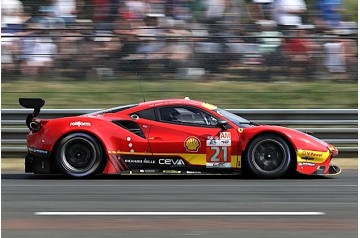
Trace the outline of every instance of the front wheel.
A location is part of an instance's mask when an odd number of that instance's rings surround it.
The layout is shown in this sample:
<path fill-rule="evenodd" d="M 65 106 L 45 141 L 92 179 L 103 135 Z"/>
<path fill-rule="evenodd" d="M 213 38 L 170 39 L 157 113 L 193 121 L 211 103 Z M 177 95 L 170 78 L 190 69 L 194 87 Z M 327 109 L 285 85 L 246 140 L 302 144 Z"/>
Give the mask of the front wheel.
<path fill-rule="evenodd" d="M 65 137 L 59 142 L 56 152 L 56 156 L 57 164 L 59 168 L 63 174 L 70 177 L 81 178 L 88 177 L 95 174 L 100 168 L 102 163 L 103 157 L 103 151 L 101 146 L 97 140 L 91 136 L 83 133 L 75 133 L 69 135 Z"/>
<path fill-rule="evenodd" d="M 291 152 L 289 146 L 284 139 L 279 136 L 271 134 L 265 134 L 258 137 L 250 143 L 248 148 L 246 152 L 246 162 L 247 166 L 251 173 L 258 177 L 263 178 L 276 178 L 280 177 L 286 173 L 290 169 L 291 165 Z"/>

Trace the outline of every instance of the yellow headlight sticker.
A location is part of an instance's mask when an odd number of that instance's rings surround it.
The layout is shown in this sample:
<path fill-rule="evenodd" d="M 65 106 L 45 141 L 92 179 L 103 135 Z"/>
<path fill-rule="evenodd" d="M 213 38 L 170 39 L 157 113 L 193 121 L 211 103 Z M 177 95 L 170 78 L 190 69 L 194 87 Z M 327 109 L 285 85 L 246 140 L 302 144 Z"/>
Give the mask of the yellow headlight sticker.
<path fill-rule="evenodd" d="M 300 162 L 305 162 L 320 163 L 324 163 L 326 159 L 330 156 L 330 152 L 328 151 L 325 152 L 308 150 L 298 150 L 297 153 L 297 161 Z"/>
<path fill-rule="evenodd" d="M 210 110 L 214 110 L 217 109 L 217 106 L 215 106 L 211 104 L 206 103 L 202 103 L 202 106 Z"/>

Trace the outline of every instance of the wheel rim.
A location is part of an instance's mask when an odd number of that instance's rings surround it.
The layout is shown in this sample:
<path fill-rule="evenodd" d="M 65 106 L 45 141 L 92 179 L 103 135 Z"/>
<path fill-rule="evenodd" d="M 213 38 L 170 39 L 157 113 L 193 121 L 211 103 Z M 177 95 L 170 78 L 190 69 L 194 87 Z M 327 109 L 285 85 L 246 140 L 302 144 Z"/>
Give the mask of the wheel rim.
<path fill-rule="evenodd" d="M 287 154 L 284 145 L 277 141 L 272 139 L 267 139 L 259 142 L 255 145 L 252 154 L 252 159 L 253 163 L 257 170 L 263 173 L 275 173 L 281 170 L 286 162 Z"/>
<path fill-rule="evenodd" d="M 92 168 L 96 161 L 96 149 L 94 145 L 88 140 L 84 138 L 72 138 L 65 143 L 61 150 L 61 161 L 65 169 L 74 173 L 80 174 L 88 172 Z"/>

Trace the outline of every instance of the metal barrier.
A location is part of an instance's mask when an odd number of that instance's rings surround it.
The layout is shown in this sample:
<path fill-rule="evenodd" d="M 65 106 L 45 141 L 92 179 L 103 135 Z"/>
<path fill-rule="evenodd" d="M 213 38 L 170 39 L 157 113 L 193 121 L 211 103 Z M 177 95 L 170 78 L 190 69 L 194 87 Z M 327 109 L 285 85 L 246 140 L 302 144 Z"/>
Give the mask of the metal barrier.
<path fill-rule="evenodd" d="M 339 157 L 358 157 L 358 113 L 356 109 L 305 109 L 301 110 L 295 109 L 229 109 L 229 111 L 242 116 L 256 123 L 262 124 L 279 125 L 297 129 L 304 132 L 311 131 L 313 135 L 327 142 L 332 144 L 338 148 L 340 152 Z M 25 156 L 26 150 L 26 135 L 29 131 L 25 125 L 25 117 L 33 110 L 21 109 L 4 109 L 0 111 L 2 116 L 1 123 L 1 141 L 2 145 L 1 150 L 2 154 L 2 158 L 21 158 Z M 68 116 L 74 116 L 89 113 L 99 109 L 42 109 L 40 117 L 49 119 L 54 118 Z"/>

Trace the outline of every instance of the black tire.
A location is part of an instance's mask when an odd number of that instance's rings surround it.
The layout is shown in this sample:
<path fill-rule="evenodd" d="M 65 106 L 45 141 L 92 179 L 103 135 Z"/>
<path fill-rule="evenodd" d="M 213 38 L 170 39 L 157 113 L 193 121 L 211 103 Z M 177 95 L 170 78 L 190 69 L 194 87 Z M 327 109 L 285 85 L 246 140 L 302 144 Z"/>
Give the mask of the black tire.
<path fill-rule="evenodd" d="M 278 178 L 282 176 L 287 172 L 288 172 L 291 166 L 291 152 L 290 148 L 288 144 L 284 139 L 279 136 L 272 134 L 265 134 L 258 137 L 251 141 L 249 145 L 245 155 L 246 163 L 247 167 L 254 176 L 261 178 L 272 178 L 270 179 Z"/>
<path fill-rule="evenodd" d="M 103 152 L 102 148 L 100 144 L 96 139 L 91 136 L 87 134 L 81 133 L 75 133 L 65 136 L 59 143 L 57 147 L 56 154 L 56 159 L 58 167 L 63 174 L 69 177 L 76 178 L 82 178 L 89 177 L 97 173 L 102 166 L 103 158 Z"/>

